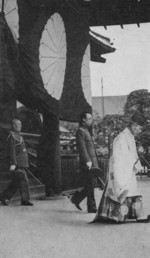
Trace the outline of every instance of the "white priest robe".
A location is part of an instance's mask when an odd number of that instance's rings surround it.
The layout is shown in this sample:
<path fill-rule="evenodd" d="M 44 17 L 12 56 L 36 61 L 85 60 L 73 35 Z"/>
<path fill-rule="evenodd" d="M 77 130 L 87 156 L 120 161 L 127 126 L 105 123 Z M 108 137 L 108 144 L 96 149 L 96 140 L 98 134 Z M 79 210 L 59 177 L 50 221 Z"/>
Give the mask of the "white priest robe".
<path fill-rule="evenodd" d="M 109 161 L 109 169 L 108 184 L 105 192 L 105 196 L 108 196 L 113 200 L 120 203 L 123 203 L 126 197 L 139 196 L 140 194 L 137 187 L 136 173 L 142 169 L 142 167 L 140 161 L 138 160 L 138 156 L 136 148 L 135 140 L 133 135 L 128 128 L 125 128 L 115 139 L 113 143 L 113 152 L 111 157 Z"/>

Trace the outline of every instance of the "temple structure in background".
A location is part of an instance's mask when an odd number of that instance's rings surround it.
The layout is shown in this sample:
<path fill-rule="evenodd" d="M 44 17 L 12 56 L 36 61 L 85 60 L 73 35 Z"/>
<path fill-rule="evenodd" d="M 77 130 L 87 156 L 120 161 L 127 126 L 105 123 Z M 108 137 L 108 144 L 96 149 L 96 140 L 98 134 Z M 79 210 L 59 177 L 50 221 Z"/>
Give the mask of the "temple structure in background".
<path fill-rule="evenodd" d="M 60 158 L 59 119 L 73 122 L 79 121 L 81 111 L 90 111 L 92 107 L 90 75 L 90 60 L 97 62 L 103 62 L 107 61 L 100 55 L 116 51 L 110 39 L 96 33 L 89 29 L 92 26 L 103 26 L 107 29 L 108 25 L 119 25 L 123 28 L 123 24 L 136 23 L 139 27 L 141 22 L 150 22 L 150 5 L 148 1 L 126 0 L 122 1 L 118 0 L 50 0 L 25 0 L 1 0 L 0 3 L 0 107 L 0 125 L 4 128 L 6 123 L 9 124 L 16 111 L 16 100 L 20 101 L 23 105 L 35 112 L 42 114 L 43 122 L 41 133 L 38 157 L 38 166 L 40 175 L 45 185 L 45 191 L 47 196 L 51 196 L 51 188 L 57 193 L 61 192 L 61 184 L 62 180 Z"/>

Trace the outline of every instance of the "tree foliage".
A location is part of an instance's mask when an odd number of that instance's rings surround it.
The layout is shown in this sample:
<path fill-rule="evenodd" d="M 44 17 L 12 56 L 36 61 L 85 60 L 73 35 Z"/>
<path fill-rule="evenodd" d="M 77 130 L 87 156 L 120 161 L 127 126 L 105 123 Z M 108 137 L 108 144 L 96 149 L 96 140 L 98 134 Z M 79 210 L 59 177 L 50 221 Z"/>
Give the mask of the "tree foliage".
<path fill-rule="evenodd" d="M 142 90 L 137 90 L 132 92 L 128 95 L 126 103 L 124 109 L 126 115 L 132 115 L 135 111 L 144 112 L 144 113 L 148 111 L 147 108 L 150 108 L 150 91 L 149 93 L 147 89 L 140 89 Z M 147 114 L 146 115 L 147 117 Z"/>
<path fill-rule="evenodd" d="M 148 144 L 150 147 L 150 93 L 146 89 L 142 90 L 137 90 L 132 92 L 128 95 L 126 103 L 124 109 L 124 114 L 122 115 L 114 114 L 116 115 L 107 115 L 100 121 L 98 121 L 97 126 L 97 134 L 95 138 L 95 140 L 99 146 L 101 144 L 106 145 L 109 150 L 109 153 L 111 153 L 112 145 L 112 143 L 114 139 L 128 124 L 130 120 L 130 118 L 134 112 L 138 111 L 144 114 L 147 119 L 148 123 L 144 128 L 143 132 L 139 138 L 138 139 L 139 144 L 140 144 L 144 145 L 147 149 Z"/>
<path fill-rule="evenodd" d="M 142 113 L 146 117 L 147 121 L 147 125 L 143 127 L 143 132 L 138 139 L 139 142 L 147 148 L 150 146 L 150 91 L 149 93 L 147 89 L 140 89 L 142 90 L 138 90 L 131 92 L 128 96 L 127 101 L 124 108 L 125 114 L 131 116 L 134 112 L 138 111 Z"/>

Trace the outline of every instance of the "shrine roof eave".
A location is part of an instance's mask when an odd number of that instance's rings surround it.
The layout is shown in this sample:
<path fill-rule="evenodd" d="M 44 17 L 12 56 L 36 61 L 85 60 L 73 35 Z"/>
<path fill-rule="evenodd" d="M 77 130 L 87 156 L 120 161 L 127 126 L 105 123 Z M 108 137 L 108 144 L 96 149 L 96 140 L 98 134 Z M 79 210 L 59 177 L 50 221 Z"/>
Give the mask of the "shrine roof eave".
<path fill-rule="evenodd" d="M 116 49 L 113 45 L 113 44 L 110 39 L 110 38 L 104 36 L 91 30 L 89 32 L 90 36 L 91 50 L 91 51 L 95 53 L 95 52 L 99 53 L 100 55 L 114 52 Z M 97 54 L 93 54 L 95 55 Z"/>
<path fill-rule="evenodd" d="M 107 26 L 118 25 L 122 26 L 130 24 L 137 24 L 139 27 L 141 23 L 149 23 L 150 21 L 150 1 L 148 0 L 143 0 L 145 1 L 139 0 L 122 0 L 124 1 L 116 0 L 90 0 L 89 3 L 89 25 L 92 26 L 103 26 L 106 28 Z"/>
<path fill-rule="evenodd" d="M 97 48 L 97 52 L 98 50 L 100 54 L 105 54 L 115 52 L 116 48 L 106 45 L 99 41 L 95 39 L 90 39 L 91 47 L 92 48 Z"/>

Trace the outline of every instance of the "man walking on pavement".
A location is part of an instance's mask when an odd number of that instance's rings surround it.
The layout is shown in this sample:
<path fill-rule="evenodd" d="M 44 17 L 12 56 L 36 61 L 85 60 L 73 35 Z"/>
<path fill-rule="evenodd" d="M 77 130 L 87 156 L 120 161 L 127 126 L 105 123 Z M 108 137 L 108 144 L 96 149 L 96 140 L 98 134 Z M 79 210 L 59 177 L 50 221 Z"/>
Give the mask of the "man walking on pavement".
<path fill-rule="evenodd" d="M 26 170 L 29 166 L 28 161 L 28 156 L 23 137 L 20 134 L 21 129 L 22 125 L 21 126 L 21 121 L 15 118 L 12 122 L 12 129 L 13 129 L 10 133 L 7 139 L 10 153 L 10 170 L 12 173 L 12 180 L 10 184 L 7 187 L 1 194 L 0 200 L 3 206 L 4 205 L 8 205 L 6 201 L 11 199 L 17 191 L 18 190 L 19 190 L 21 197 L 21 205 L 28 206 L 32 206 L 33 204 L 29 201 L 30 197 L 29 192 L 29 188 L 28 179 L 26 174 Z"/>
<path fill-rule="evenodd" d="M 91 135 L 92 119 L 92 114 L 90 113 L 85 112 L 80 115 L 81 122 L 76 134 L 77 148 L 79 153 L 80 163 L 80 170 L 82 174 L 84 183 L 84 188 L 79 193 L 78 191 L 72 196 L 71 201 L 80 211 L 81 209 L 80 204 L 85 197 L 87 197 L 87 209 L 88 213 L 94 213 L 97 211 L 95 199 L 94 194 L 94 188 L 93 183 L 94 185 L 94 180 L 92 175 L 92 171 L 89 170 L 93 167 L 92 166 L 99 168 L 98 167 L 98 162 L 95 149 L 94 146 L 93 140 Z"/>

